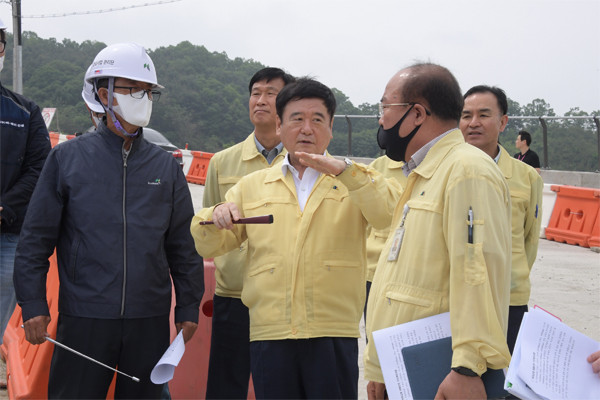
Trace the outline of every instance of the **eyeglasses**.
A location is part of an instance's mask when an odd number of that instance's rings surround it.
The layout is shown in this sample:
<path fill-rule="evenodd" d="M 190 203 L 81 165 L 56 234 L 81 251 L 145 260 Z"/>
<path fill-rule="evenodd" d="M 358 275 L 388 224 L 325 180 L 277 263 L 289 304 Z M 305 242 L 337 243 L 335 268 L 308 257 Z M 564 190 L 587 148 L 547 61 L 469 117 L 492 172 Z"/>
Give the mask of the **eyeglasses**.
<path fill-rule="evenodd" d="M 4 40 L 0 40 L 0 53 L 4 52 L 6 44 L 6 41 Z"/>
<path fill-rule="evenodd" d="M 142 99 L 145 93 L 151 101 L 154 102 L 158 101 L 161 95 L 160 91 L 152 89 L 143 89 L 138 87 L 122 86 L 114 86 L 115 89 L 129 89 L 129 93 L 133 98 L 138 99 Z"/>
<path fill-rule="evenodd" d="M 383 115 L 385 109 L 386 109 L 392 106 L 407 106 L 413 104 L 411 103 L 391 103 L 385 104 L 380 102 L 378 105 L 379 109 L 379 115 Z"/>

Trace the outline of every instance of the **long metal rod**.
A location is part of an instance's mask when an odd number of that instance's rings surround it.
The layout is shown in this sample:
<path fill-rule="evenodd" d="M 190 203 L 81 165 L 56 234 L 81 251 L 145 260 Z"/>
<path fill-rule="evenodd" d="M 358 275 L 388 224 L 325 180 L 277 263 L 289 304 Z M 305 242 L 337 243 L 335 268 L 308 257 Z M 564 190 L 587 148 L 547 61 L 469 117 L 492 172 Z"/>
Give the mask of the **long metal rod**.
<path fill-rule="evenodd" d="M 49 337 L 45 337 L 45 341 L 46 340 L 62 348 L 82 357 L 88 360 L 96 363 L 100 365 L 113 371 L 123 375 L 131 379 L 136 382 L 140 382 L 139 378 L 131 376 L 111 367 L 96 360 L 67 346 Z M 24 329 L 24 324 L 20 326 Z"/>
<path fill-rule="evenodd" d="M 131 376 L 100 362 L 90 357 L 71 348 L 55 340 L 48 337 L 45 337 L 46 340 L 62 348 L 82 357 L 88 360 L 96 363 L 115 372 L 123 375 L 131 379 L 136 382 L 140 382 L 139 378 Z"/>

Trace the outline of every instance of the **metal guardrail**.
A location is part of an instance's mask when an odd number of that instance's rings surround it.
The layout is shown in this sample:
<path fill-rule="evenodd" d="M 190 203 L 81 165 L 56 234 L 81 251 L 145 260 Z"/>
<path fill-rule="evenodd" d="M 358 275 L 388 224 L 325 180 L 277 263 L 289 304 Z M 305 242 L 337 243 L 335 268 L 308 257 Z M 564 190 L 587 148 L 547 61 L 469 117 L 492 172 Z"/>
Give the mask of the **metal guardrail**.
<path fill-rule="evenodd" d="M 518 119 L 529 120 L 538 120 L 542 126 L 543 144 L 543 163 L 542 168 L 549 169 L 548 156 L 548 150 L 547 135 L 548 129 L 546 121 L 548 120 L 569 119 L 588 119 L 593 120 L 596 126 L 598 153 L 598 163 L 596 172 L 600 172 L 600 116 L 593 115 L 591 116 L 509 116 L 509 121 Z M 353 115 L 339 114 L 333 116 L 339 118 L 343 118 L 346 120 L 348 127 L 348 155 L 352 156 L 352 127 L 351 118 L 369 118 L 378 119 L 379 115 Z"/>

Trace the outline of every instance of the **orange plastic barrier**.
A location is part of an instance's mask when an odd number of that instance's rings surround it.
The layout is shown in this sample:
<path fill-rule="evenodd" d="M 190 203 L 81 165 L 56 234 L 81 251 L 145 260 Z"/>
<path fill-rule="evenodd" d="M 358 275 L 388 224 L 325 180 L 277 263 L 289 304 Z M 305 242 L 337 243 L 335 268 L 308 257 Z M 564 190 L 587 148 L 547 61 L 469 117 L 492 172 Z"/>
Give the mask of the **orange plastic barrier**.
<path fill-rule="evenodd" d="M 50 139 L 51 145 L 52 148 L 56 146 L 59 142 L 60 136 L 60 134 L 56 132 L 49 132 Z"/>
<path fill-rule="evenodd" d="M 169 389 L 173 399 L 201 399 L 205 398 L 211 338 L 213 305 L 213 299 L 215 288 L 215 267 L 213 259 L 204 259 L 205 292 L 201 303 L 198 327 L 193 337 L 185 346 L 185 353 L 175 370 L 173 379 L 169 383 Z M 171 341 L 178 335 L 173 324 L 174 313 L 171 311 Z M 255 399 L 252 383 L 250 381 L 248 399 Z M 173 311 L 175 298 L 173 293 Z"/>
<path fill-rule="evenodd" d="M 559 242 L 577 245 L 584 247 L 589 247 L 589 240 L 593 237 L 600 237 L 600 224 L 595 223 L 600 212 L 600 192 L 596 189 L 567 186 L 552 185 L 551 190 L 557 193 L 557 196 L 553 211 L 548 226 L 545 231 L 547 239 Z"/>
<path fill-rule="evenodd" d="M 212 306 L 215 287 L 215 267 L 212 259 L 204 259 L 204 266 L 205 292 L 201 303 L 198 327 L 193 337 L 185 346 L 185 352 L 181 360 L 175 370 L 173 379 L 169 383 L 169 389 L 173 399 L 191 399 L 204 398 L 206 387 L 206 383 L 210 346 L 210 341 L 212 325 Z M 175 338 L 177 334 L 173 321 L 174 317 L 175 293 L 173 293 L 172 309 L 171 316 L 171 341 Z"/>
<path fill-rule="evenodd" d="M 191 183 L 203 185 L 205 184 L 208 166 L 210 160 L 214 154 L 213 153 L 209 153 L 197 151 L 192 151 L 193 159 L 186 177 L 187 181 Z"/>
<path fill-rule="evenodd" d="M 588 247 L 593 248 L 600 248 L 600 210 L 597 214 L 595 222 L 592 229 L 592 233 L 589 239 L 588 240 Z M 594 192 L 594 196 L 598 198 L 600 198 L 600 190 L 595 190 Z"/>

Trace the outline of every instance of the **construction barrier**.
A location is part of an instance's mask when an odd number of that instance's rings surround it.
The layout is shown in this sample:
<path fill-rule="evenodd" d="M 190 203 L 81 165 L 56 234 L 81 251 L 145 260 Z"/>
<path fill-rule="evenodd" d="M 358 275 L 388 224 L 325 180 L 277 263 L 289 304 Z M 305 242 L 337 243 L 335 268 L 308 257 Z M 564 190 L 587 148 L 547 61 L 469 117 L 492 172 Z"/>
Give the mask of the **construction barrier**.
<path fill-rule="evenodd" d="M 588 247 L 594 251 L 600 252 L 600 210 L 597 214 L 592 230 L 592 234 L 588 240 Z M 594 195 L 600 199 L 600 190 L 595 190 Z"/>
<path fill-rule="evenodd" d="M 600 236 L 598 229 L 600 225 L 596 224 L 597 217 L 600 210 L 600 198 L 599 191 L 596 189 L 567 186 L 552 185 L 551 190 L 556 192 L 557 196 L 553 211 L 548 226 L 545 230 L 546 238 L 554 241 L 588 247 L 590 238 Z"/>
<path fill-rule="evenodd" d="M 47 398 L 47 391 L 50 363 L 54 345 L 50 343 L 45 343 L 41 345 L 32 345 L 25 340 L 25 334 L 22 326 L 21 308 L 17 305 L 6 328 L 3 338 L 3 343 L 0 349 L 2 356 L 6 360 L 7 384 L 8 395 L 10 399 L 40 399 Z M 47 298 L 51 316 L 51 320 L 47 330 L 51 337 L 55 337 L 56 333 L 58 310 L 58 274 L 55 253 L 50 257 L 50 267 L 47 277 Z"/>
<path fill-rule="evenodd" d="M 540 238 L 546 238 L 545 234 L 545 230 L 549 223 L 552 213 L 556 199 L 556 192 L 551 190 L 551 184 L 543 184 L 542 203 L 542 216 L 540 232 Z"/>
<path fill-rule="evenodd" d="M 56 146 L 59 143 L 60 139 L 60 134 L 56 132 L 49 132 L 49 134 L 51 145 L 52 148 Z"/>
<path fill-rule="evenodd" d="M 61 143 L 74 138 L 77 136 L 73 135 L 66 135 L 55 132 L 49 132 L 49 134 L 51 145 L 52 148 Z"/>
<path fill-rule="evenodd" d="M 205 290 L 200 307 L 200 312 L 197 330 L 192 338 L 185 345 L 185 352 L 183 356 L 175 370 L 173 379 L 169 383 L 169 390 L 173 399 L 193 399 L 204 398 L 206 389 L 206 380 L 207 376 L 212 324 L 212 312 L 213 298 L 215 287 L 215 266 L 212 259 L 204 259 L 204 274 Z M 171 342 L 177 335 L 174 320 L 175 292 L 173 295 L 171 316 Z"/>
<path fill-rule="evenodd" d="M 193 160 L 193 155 L 191 151 L 186 149 L 181 149 L 182 156 L 184 165 L 183 168 L 183 172 L 186 177 L 188 173 Z"/>
<path fill-rule="evenodd" d="M 213 259 L 204 259 L 205 292 L 201 302 L 198 327 L 192 339 L 185 344 L 185 353 L 175 370 L 173 379 L 169 383 L 169 389 L 173 399 L 201 399 L 205 398 L 210 348 L 212 326 L 213 300 L 215 289 L 215 267 Z M 175 338 L 177 334 L 173 321 L 175 296 L 173 292 L 173 305 L 171 315 L 171 341 Z M 255 399 L 252 383 L 250 383 L 248 399 Z"/>
<path fill-rule="evenodd" d="M 203 185 L 205 184 L 206 178 L 209 162 L 213 155 L 213 153 L 209 153 L 197 151 L 192 151 L 193 159 L 188 172 L 186 176 L 187 181 L 191 183 Z"/>

